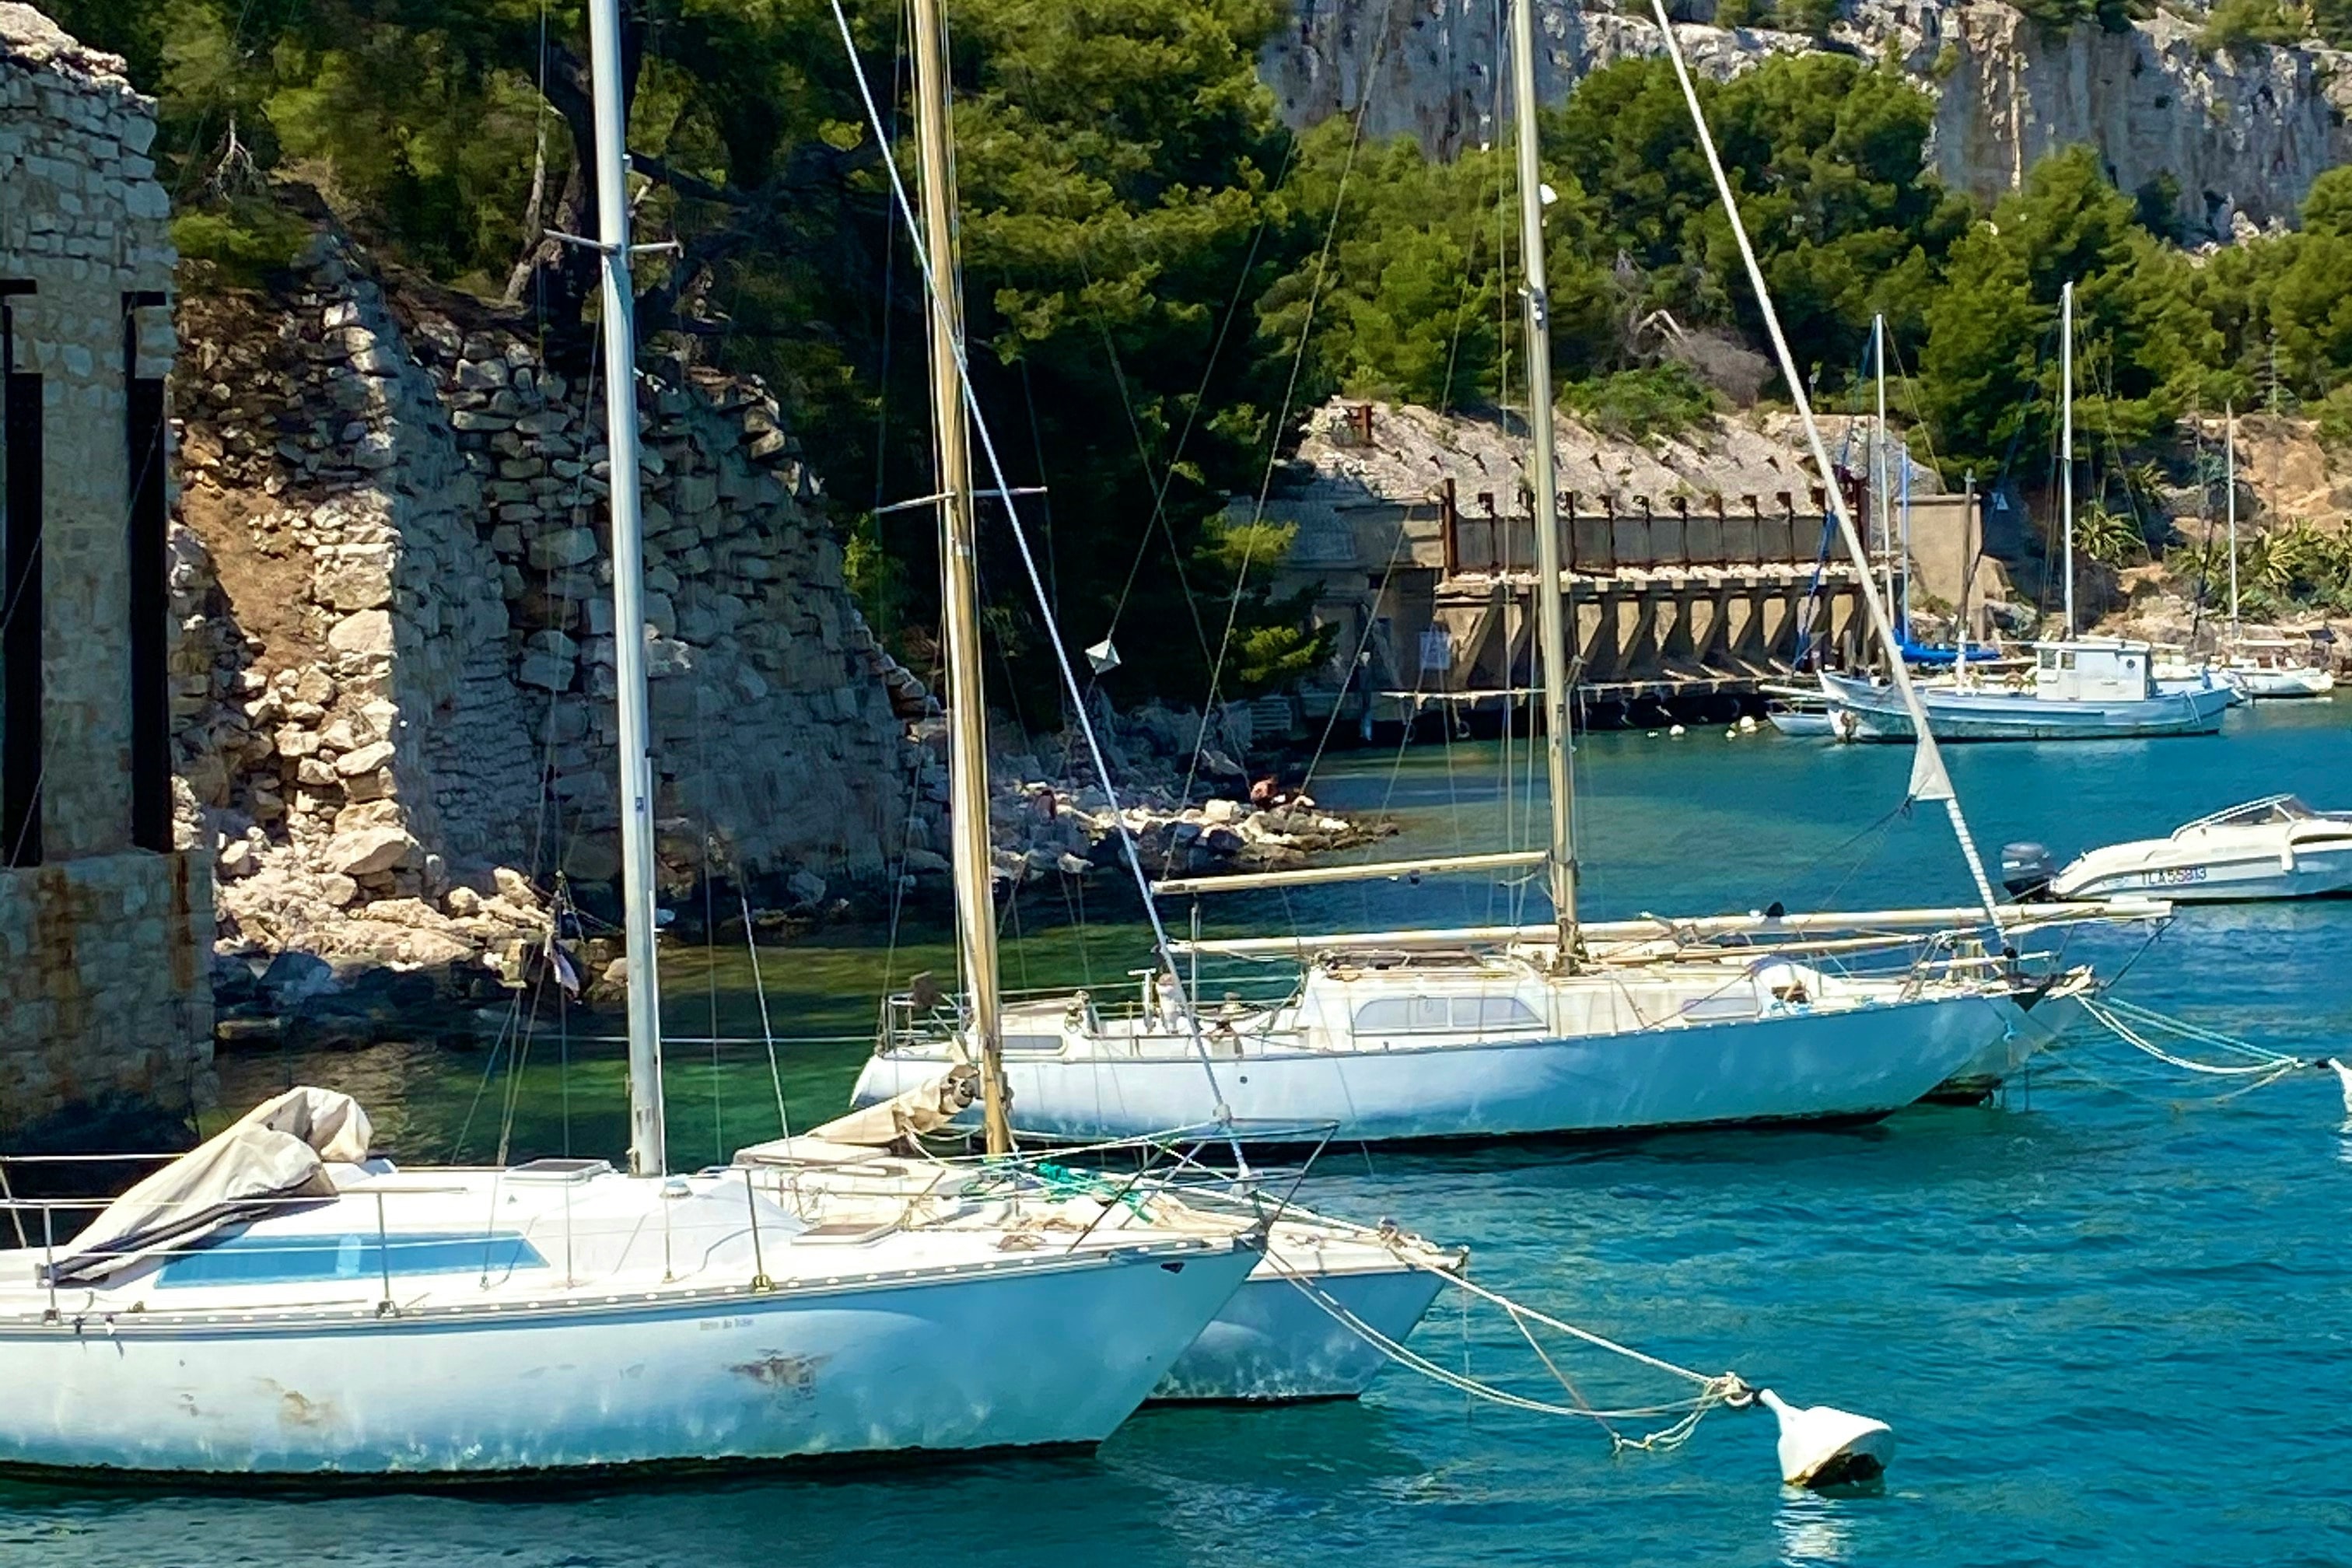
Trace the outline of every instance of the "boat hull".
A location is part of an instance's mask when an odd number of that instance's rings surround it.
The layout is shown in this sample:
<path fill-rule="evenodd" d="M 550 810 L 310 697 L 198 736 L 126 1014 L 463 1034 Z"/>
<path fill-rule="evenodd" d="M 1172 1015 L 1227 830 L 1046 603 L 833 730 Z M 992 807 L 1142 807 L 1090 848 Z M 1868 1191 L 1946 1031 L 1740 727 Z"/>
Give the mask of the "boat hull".
<path fill-rule="evenodd" d="M 2332 692 L 2336 682 L 2331 671 L 2307 668 L 2244 668 L 2232 669 L 2231 675 L 2252 699 L 2273 700 L 2319 697 Z"/>
<path fill-rule="evenodd" d="M 1402 1343 L 1424 1316 L 1444 1281 L 1439 1272 L 1401 1262 L 1388 1268 L 1307 1276 L 1303 1284 L 1268 1265 L 1261 1265 L 1151 1394 L 1153 1403 L 1275 1403 L 1359 1397 L 1388 1363 L 1390 1356 L 1309 1292 L 1318 1292 L 1391 1341 Z"/>
<path fill-rule="evenodd" d="M 2073 700 L 2044 699 L 2029 693 L 1969 692 L 1927 689 L 1917 692 L 1936 739 L 1952 742 L 2013 742 L 2153 738 L 2215 734 L 2236 695 L 2229 687 L 2218 685 L 2195 690 L 2166 692 L 2137 700 Z M 1892 689 L 1825 674 L 1824 686 L 1835 705 L 1854 716 L 1856 740 L 1906 742 L 1916 738 L 1912 721 Z"/>
<path fill-rule="evenodd" d="M 2079 873 L 2070 868 L 2053 886 L 2053 896 L 2070 900 L 2158 895 L 2171 902 L 2231 902 L 2326 897 L 2352 893 L 2352 847 L 2296 854 L 2216 855 L 2165 865 Z"/>
<path fill-rule="evenodd" d="M 1624 1132 L 1685 1127 L 1883 1116 L 1922 1099 L 2009 1033 L 2017 1009 L 2006 997 L 1979 994 L 1561 1038 L 1539 1037 L 1441 1046 L 1352 1050 L 1272 1047 L 1217 1060 L 1214 1090 L 1198 1058 L 1181 1052 L 1128 1057 L 1007 1058 L 1014 1124 L 1031 1138 L 1074 1142 L 1164 1135 L 1169 1129 L 1215 1125 L 1221 1093 L 1242 1141 L 1288 1144 L 1330 1133 L 1339 1142 L 1393 1142 Z M 860 1105 L 885 1099 L 938 1070 L 929 1051 L 877 1052 L 863 1068 L 854 1097 Z"/>
<path fill-rule="evenodd" d="M 289 1322 L 239 1322 L 227 1311 L 208 1324 L 111 1321 L 0 1327 L 0 1466 L 50 1473 L 455 1480 L 524 1473 L 1099 1443 L 1139 1404 L 1243 1280 L 1259 1254 L 1241 1247 L 1175 1258 L 1137 1252 L 942 1282 L 727 1292 L 724 1300 L 500 1311 L 432 1321 L 288 1313 Z"/>

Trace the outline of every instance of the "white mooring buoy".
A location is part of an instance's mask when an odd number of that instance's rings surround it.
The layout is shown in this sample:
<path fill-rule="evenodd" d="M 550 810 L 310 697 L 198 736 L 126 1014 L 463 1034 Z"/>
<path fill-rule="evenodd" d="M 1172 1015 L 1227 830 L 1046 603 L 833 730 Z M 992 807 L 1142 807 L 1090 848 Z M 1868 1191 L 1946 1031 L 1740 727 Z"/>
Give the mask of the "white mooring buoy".
<path fill-rule="evenodd" d="M 1773 1412 L 1780 1425 L 1778 1456 L 1784 1481 L 1790 1486 L 1817 1489 L 1873 1480 L 1884 1473 L 1894 1455 L 1896 1441 L 1891 1428 L 1884 1422 L 1829 1406 L 1793 1407 L 1768 1388 L 1759 1391 L 1757 1400 Z"/>
<path fill-rule="evenodd" d="M 1685 733 L 1685 727 L 1679 723 L 1672 724 L 1667 732 L 1672 737 L 1683 737 Z"/>

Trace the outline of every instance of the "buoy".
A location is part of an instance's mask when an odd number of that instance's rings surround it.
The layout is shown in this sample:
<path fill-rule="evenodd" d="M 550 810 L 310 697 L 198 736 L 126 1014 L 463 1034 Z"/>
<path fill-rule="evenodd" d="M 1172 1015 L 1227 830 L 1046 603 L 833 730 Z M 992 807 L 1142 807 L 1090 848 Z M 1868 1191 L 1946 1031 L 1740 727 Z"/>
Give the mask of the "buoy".
<path fill-rule="evenodd" d="M 1769 1388 L 1759 1391 L 1757 1400 L 1773 1412 L 1780 1424 L 1778 1457 L 1785 1484 L 1802 1488 L 1818 1489 L 1868 1481 L 1882 1476 L 1894 1455 L 1896 1440 L 1886 1423 L 1828 1406 L 1791 1407 Z"/>
<path fill-rule="evenodd" d="M 1671 737 L 1683 737 L 1685 733 L 1685 727 L 1679 723 L 1671 725 L 1667 732 Z"/>
<path fill-rule="evenodd" d="M 2352 1067 L 2336 1058 L 2320 1058 L 2318 1065 L 2330 1068 L 2336 1074 L 2342 1089 L 2347 1114 L 2352 1117 Z"/>
<path fill-rule="evenodd" d="M 1738 728 L 1741 733 L 1754 733 L 1758 727 L 1755 718 L 1751 715 L 1743 714 L 1738 720 Z"/>

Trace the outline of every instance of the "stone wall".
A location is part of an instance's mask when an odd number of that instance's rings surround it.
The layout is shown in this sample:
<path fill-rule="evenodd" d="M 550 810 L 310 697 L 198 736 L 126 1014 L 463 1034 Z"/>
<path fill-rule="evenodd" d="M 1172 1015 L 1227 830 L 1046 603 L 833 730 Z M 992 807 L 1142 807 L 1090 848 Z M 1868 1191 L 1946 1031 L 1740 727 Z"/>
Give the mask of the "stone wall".
<path fill-rule="evenodd" d="M 605 883 L 618 868 L 614 652 L 602 384 L 547 364 L 524 318 L 424 290 L 391 291 L 345 240 L 321 234 L 286 288 L 265 294 L 211 289 L 184 305 L 184 472 L 177 606 L 188 633 L 179 673 L 181 766 L 201 814 L 188 827 L 217 847 L 225 921 L 236 943 L 400 967 L 457 963 L 539 928 L 526 883 Z M 880 879 L 901 844 L 922 758 L 904 734 L 925 700 L 919 686 L 879 650 L 845 590 L 841 555 L 776 404 L 755 381 L 652 368 L 637 383 L 646 456 L 646 606 L 663 877 L 675 892 L 707 868 L 790 882 L 803 894 Z"/>
<path fill-rule="evenodd" d="M 2179 183 L 2179 218 L 2194 231 L 2226 240 L 2243 221 L 2259 226 L 2291 220 L 2315 175 L 2352 155 L 2344 111 L 2352 98 L 2345 55 L 2324 47 L 2254 46 L 2210 54 L 2199 47 L 2202 5 L 2157 13 L 2112 34 L 2089 22 L 2051 37 L 2000 0 L 1849 0 L 1833 45 L 1870 58 L 1893 57 L 1937 102 L 1929 158 L 1947 184 L 1988 198 L 2014 187 L 2034 161 L 2075 142 L 2095 146 L 2118 186 L 2127 193 L 2165 174 Z M 1502 12 L 1486 0 L 1408 0 L 1395 6 L 1361 0 L 1297 0 L 1294 20 L 1265 49 L 1259 65 L 1288 123 L 1300 127 L 1363 108 L 1370 136 L 1412 135 L 1441 155 L 1504 138 L 1510 107 L 1496 30 Z M 1572 0 L 1538 0 L 1538 91 L 1546 102 L 1559 102 L 1587 73 L 1622 59 L 1660 55 L 1664 45 L 1643 3 L 1617 11 Z M 1772 54 L 1818 47 L 1798 34 L 1692 25 L 1676 29 L 1696 72 L 1722 79 Z M 1673 14 L 1703 21 L 1715 14 L 1714 0 L 1684 0 Z"/>
<path fill-rule="evenodd" d="M 155 133 L 152 107 L 126 86 L 120 61 L 80 47 L 31 8 L 0 2 L 0 279 L 16 289 L 6 297 L 15 373 L 39 378 L 40 514 L 0 519 L 6 531 L 38 528 L 41 592 L 19 597 L 11 613 L 41 617 L 39 863 L 0 869 L 0 1148 L 125 1096 L 181 1114 L 207 1089 L 211 1047 L 209 876 L 203 862 L 132 847 L 131 473 L 125 356 L 126 295 L 169 292 L 175 263 L 164 219 L 169 206 L 147 155 Z M 163 375 L 174 348 L 166 311 L 139 308 L 133 370 L 142 378 Z M 5 455 L 11 468 L 35 460 L 29 443 Z"/>

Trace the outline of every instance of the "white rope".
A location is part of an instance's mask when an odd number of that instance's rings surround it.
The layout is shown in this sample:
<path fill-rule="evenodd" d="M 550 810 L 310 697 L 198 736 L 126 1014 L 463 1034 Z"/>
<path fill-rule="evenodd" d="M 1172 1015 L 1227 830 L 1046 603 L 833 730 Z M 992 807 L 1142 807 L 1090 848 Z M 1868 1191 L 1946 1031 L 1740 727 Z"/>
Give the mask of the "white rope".
<path fill-rule="evenodd" d="M 1507 1300 L 1452 1270 L 1391 1248 L 1393 1254 L 1409 1265 L 1430 1271 L 1470 1295 L 1495 1303 L 1509 1314 L 1540 1360 L 1577 1403 L 1563 1405 L 1523 1395 L 1441 1365 L 1398 1342 L 1367 1321 L 1270 1250 L 1265 1257 L 1276 1271 L 1322 1310 L 1397 1363 L 1471 1397 L 1530 1413 L 1591 1420 L 1610 1432 L 1613 1450 L 1666 1451 L 1686 1442 L 1705 1415 L 1719 1406 L 1746 1407 L 1754 1398 L 1748 1385 L 1735 1373 L 1712 1376 L 1667 1363 Z M 1699 1391 L 1687 1399 L 1619 1408 L 1596 1408 L 1586 1403 L 1527 1329 L 1530 1320 L 1584 1342 L 1695 1383 Z M 1648 1420 L 1675 1416 L 1669 1426 L 1639 1438 L 1629 1438 L 1611 1428 L 1610 1422 Z"/>
<path fill-rule="evenodd" d="M 2304 1060 L 2126 1004 L 2085 996 L 2082 1001 L 2085 1012 L 2122 1040 L 2160 1062 L 2181 1070 L 2202 1075 L 2234 1078 L 2283 1076 L 2305 1066 Z M 2249 1059 L 2236 1065 L 2202 1062 L 2169 1052 L 2139 1032 L 2143 1029 L 2158 1030 L 2229 1051 Z"/>

